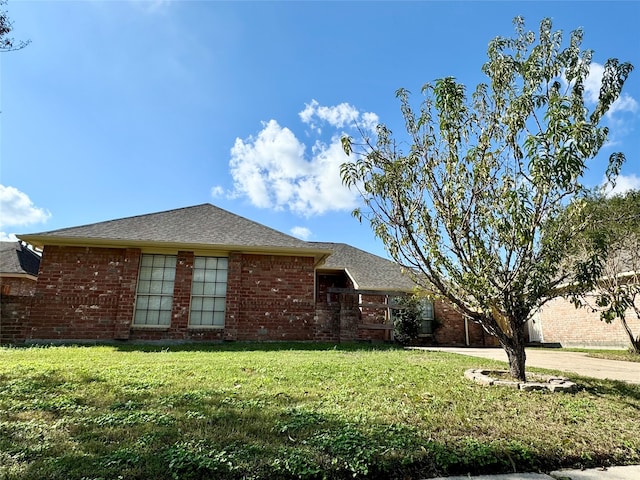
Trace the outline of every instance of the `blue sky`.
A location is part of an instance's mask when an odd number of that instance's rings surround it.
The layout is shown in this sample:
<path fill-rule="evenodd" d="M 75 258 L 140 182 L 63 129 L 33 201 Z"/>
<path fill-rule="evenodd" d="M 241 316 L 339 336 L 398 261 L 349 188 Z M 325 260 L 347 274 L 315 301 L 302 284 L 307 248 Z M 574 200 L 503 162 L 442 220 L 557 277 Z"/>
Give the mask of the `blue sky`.
<path fill-rule="evenodd" d="M 471 90 L 484 79 L 480 69 L 485 60 L 488 41 L 498 35 L 513 36 L 512 17 L 522 15 L 533 31 L 545 16 L 566 33 L 581 26 L 585 33 L 583 47 L 595 50 L 593 61 L 601 65 L 611 56 L 636 66 L 613 113 L 607 117 L 611 143 L 602 150 L 602 158 L 619 149 L 628 157 L 619 186 L 640 188 L 640 33 L 637 27 L 640 9 L 639 1 L 498 1 L 328 2 L 108 1 L 52 1 L 10 0 L 5 7 L 14 23 L 13 38 L 32 40 L 27 49 L 0 54 L 0 237 L 43 231 L 199 204 L 207 202 L 307 240 L 344 242 L 384 256 L 383 246 L 349 214 L 359 199 L 341 185 L 338 170 L 345 158 L 339 148 L 340 133 L 352 133 L 354 120 L 363 125 L 380 120 L 399 133 L 403 125 L 394 91 L 403 86 L 417 94 L 424 83 L 445 76 L 454 76 Z M 602 181 L 602 163 L 594 162 L 586 181 L 595 186 Z"/>

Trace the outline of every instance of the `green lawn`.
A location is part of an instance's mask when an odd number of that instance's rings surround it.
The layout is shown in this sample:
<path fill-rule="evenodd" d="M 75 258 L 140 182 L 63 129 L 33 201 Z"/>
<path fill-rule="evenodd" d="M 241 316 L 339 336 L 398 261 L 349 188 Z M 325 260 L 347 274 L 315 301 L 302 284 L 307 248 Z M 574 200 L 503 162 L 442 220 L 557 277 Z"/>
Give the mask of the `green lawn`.
<path fill-rule="evenodd" d="M 471 383 L 462 377 L 466 368 L 501 366 L 500 362 L 439 352 L 407 351 L 386 347 L 295 344 L 235 344 L 214 346 L 0 348 L 0 479 L 45 479 L 344 478 L 414 478 L 467 472 L 542 471 L 563 467 L 594 466 L 640 462 L 640 387 L 616 382 L 577 378 L 584 388 L 576 394 L 527 393 Z"/>

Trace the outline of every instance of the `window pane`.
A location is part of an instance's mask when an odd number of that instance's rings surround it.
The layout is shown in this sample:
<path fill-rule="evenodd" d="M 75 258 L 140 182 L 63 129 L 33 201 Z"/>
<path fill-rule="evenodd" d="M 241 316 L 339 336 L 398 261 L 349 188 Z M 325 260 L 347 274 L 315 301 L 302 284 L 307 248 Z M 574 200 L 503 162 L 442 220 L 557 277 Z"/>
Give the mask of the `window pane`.
<path fill-rule="evenodd" d="M 148 267 L 141 267 L 140 272 L 139 278 L 142 280 L 148 280 L 151 278 L 151 274 L 152 268 Z"/>
<path fill-rule="evenodd" d="M 166 326 L 170 325 L 171 321 L 171 312 L 169 311 L 160 311 L 162 312 L 158 312 L 158 325 L 166 325 Z"/>
<path fill-rule="evenodd" d="M 196 312 L 192 311 L 190 314 L 189 323 L 193 325 L 201 325 L 202 320 L 202 316 L 201 312 Z"/>
<path fill-rule="evenodd" d="M 143 255 L 141 261 L 141 266 L 144 267 L 149 267 L 153 265 L 153 256 L 151 255 Z"/>
<path fill-rule="evenodd" d="M 203 293 L 210 296 L 215 294 L 216 288 L 216 283 L 205 283 L 204 286 L 204 291 Z"/>
<path fill-rule="evenodd" d="M 151 310 L 160 310 L 161 301 L 161 297 L 157 296 L 152 296 L 148 298 L 149 304 L 148 309 Z"/>
<path fill-rule="evenodd" d="M 216 311 L 214 314 L 213 321 L 213 325 L 220 326 L 224 326 L 224 322 L 225 316 L 224 312 L 220 312 Z"/>
<path fill-rule="evenodd" d="M 202 309 L 202 298 L 200 297 L 193 297 L 192 300 L 191 305 L 191 309 L 197 311 L 201 311 Z"/>
<path fill-rule="evenodd" d="M 225 296 L 226 294 L 226 283 L 216 283 L 215 285 L 215 289 L 214 294 L 220 296 Z"/>
<path fill-rule="evenodd" d="M 193 281 L 196 282 L 203 282 L 205 278 L 205 270 L 203 269 L 194 269 L 193 274 Z"/>
<path fill-rule="evenodd" d="M 195 257 L 194 264 L 194 269 L 204 269 L 206 265 L 206 258 L 204 257 Z"/>
<path fill-rule="evenodd" d="M 213 323 L 213 312 L 204 312 L 202 313 L 201 324 L 204 325 L 211 326 Z"/>
<path fill-rule="evenodd" d="M 225 303 L 226 303 L 224 298 L 216 298 L 214 302 L 214 311 L 219 312 L 224 312 L 225 310 Z"/>
<path fill-rule="evenodd" d="M 172 307 L 172 297 L 163 296 L 162 298 L 161 296 L 161 309 L 167 311 L 171 311 Z"/>
<path fill-rule="evenodd" d="M 137 324 L 146 324 L 146 311 L 142 311 L 136 310 L 134 319 L 134 323 Z"/>
<path fill-rule="evenodd" d="M 136 302 L 136 310 L 144 310 L 148 309 L 148 297 L 144 296 L 139 296 Z"/>
<path fill-rule="evenodd" d="M 202 300 L 202 310 L 210 312 L 214 310 L 213 305 L 214 307 L 214 299 L 212 298 L 204 297 Z"/>
<path fill-rule="evenodd" d="M 197 283 L 193 283 L 192 290 L 192 294 L 195 295 L 202 295 L 204 292 L 204 284 L 199 282 Z"/>
<path fill-rule="evenodd" d="M 154 280 L 153 281 L 147 282 L 149 286 L 148 291 L 149 292 L 147 293 L 158 294 L 162 292 L 162 281 Z M 144 292 L 139 292 L 142 293 Z"/>
<path fill-rule="evenodd" d="M 218 270 L 217 273 L 216 281 L 218 282 L 222 282 L 226 283 L 227 279 L 227 271 L 226 269 L 224 270 Z"/>
<path fill-rule="evenodd" d="M 217 258 L 213 257 L 206 257 L 205 260 L 206 269 L 210 270 L 214 270 L 217 269 Z"/>

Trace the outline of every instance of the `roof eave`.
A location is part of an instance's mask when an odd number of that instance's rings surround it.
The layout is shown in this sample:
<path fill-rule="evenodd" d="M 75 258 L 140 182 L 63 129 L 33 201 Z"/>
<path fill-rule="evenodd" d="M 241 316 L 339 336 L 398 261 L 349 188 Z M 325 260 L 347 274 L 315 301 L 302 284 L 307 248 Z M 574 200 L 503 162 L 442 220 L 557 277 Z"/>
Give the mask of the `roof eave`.
<path fill-rule="evenodd" d="M 332 253 L 330 250 L 313 248 L 287 247 L 283 246 L 237 245 L 206 244 L 196 243 L 170 242 L 142 240 L 98 238 L 86 238 L 26 234 L 18 235 L 19 239 L 41 250 L 47 245 L 52 246 L 67 246 L 113 248 L 134 248 L 167 251 L 165 250 L 235 252 L 250 254 L 265 254 L 290 255 L 314 257 L 317 261 L 321 261 Z"/>

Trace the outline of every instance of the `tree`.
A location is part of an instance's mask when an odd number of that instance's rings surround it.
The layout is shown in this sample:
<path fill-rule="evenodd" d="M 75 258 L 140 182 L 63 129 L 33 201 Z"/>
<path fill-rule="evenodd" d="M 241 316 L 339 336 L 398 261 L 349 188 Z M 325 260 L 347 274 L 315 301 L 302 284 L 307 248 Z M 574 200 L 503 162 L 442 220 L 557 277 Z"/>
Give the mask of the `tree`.
<path fill-rule="evenodd" d="M 0 52 L 5 52 L 22 49 L 30 43 L 30 41 L 19 41 L 16 43 L 13 38 L 9 36 L 13 28 L 13 24 L 8 17 L 8 13 L 4 10 L 0 9 Z M 6 4 L 8 0 L 0 0 L 0 7 Z"/>
<path fill-rule="evenodd" d="M 585 272 L 586 278 L 577 278 L 578 282 L 596 286 L 591 292 L 580 289 L 574 293 L 569 290 L 569 296 L 576 306 L 589 308 L 594 312 L 599 312 L 601 320 L 610 323 L 619 319 L 629 339 L 631 351 L 640 354 L 640 332 L 635 336 L 627 320 L 627 315 L 635 315 L 640 321 L 640 191 L 635 190 L 608 198 L 600 192 L 587 199 L 585 206 L 588 222 L 587 227 L 582 234 L 572 239 L 575 249 L 571 254 L 586 258 L 597 255 L 603 259 L 601 272 L 595 279 L 589 277 L 589 272 Z"/>
<path fill-rule="evenodd" d="M 598 101 L 591 112 L 585 102 L 585 82 L 590 70 L 592 51 L 581 49 L 583 34 L 579 29 L 572 32 L 564 48 L 562 31 L 553 31 L 549 18 L 541 21 L 538 35 L 526 30 L 522 17 L 514 18 L 516 35 L 512 38 L 497 37 L 488 44 L 488 60 L 481 69 L 488 78 L 468 98 L 465 87 L 449 76 L 422 87 L 424 98 L 417 113 L 411 107 L 408 90 L 397 90 L 408 137 L 396 140 L 388 127 L 380 123 L 373 139 L 363 130 L 361 142 L 343 136 L 343 150 L 355 159 L 342 165 L 341 173 L 344 184 L 359 191 L 365 207 L 354 210 L 354 217 L 368 219 L 375 234 L 383 241 L 389 254 L 410 272 L 422 289 L 448 301 L 466 317 L 496 337 L 508 356 L 512 376 L 525 380 L 526 323 L 540 306 L 557 295 L 557 286 L 569 281 L 572 270 L 598 271 L 599 265 L 597 258 L 567 266 L 564 260 L 569 239 L 586 226 L 579 200 L 585 191 L 581 180 L 588 160 L 596 157 L 609 132 L 599 122 L 619 95 L 632 66 L 612 58 L 606 62 Z M 623 153 L 613 153 L 606 163 L 607 177 L 615 178 L 624 160 Z M 571 222 L 558 222 L 560 211 L 569 216 Z M 410 144 L 406 152 L 401 147 Z"/>

